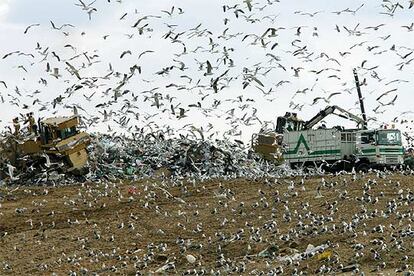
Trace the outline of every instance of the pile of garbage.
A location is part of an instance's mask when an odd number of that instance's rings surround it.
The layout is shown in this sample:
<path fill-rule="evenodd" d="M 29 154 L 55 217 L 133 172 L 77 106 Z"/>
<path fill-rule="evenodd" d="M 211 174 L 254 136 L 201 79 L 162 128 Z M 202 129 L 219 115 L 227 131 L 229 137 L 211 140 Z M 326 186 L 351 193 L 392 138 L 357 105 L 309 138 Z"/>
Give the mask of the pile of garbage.
<path fill-rule="evenodd" d="M 14 168 L 4 157 L 0 162 L 0 185 L 6 183 L 33 185 L 51 183 L 59 185 L 86 181 L 96 181 L 102 179 L 114 180 L 119 179 L 136 179 L 146 177 L 191 177 L 200 179 L 217 178 L 234 178 L 238 177 L 257 178 L 268 176 L 277 177 L 287 174 L 288 169 L 265 161 L 251 153 L 248 146 L 239 141 L 233 142 L 226 140 L 216 140 L 212 141 L 202 140 L 192 140 L 184 137 L 176 138 L 166 138 L 162 135 L 149 134 L 135 139 L 118 136 L 112 136 L 104 134 L 91 135 L 91 140 L 88 149 L 89 160 L 86 174 L 78 175 L 65 172 L 58 169 L 63 164 L 51 166 L 33 166 L 26 168 Z M 26 159 L 31 157 L 25 155 Z"/>
<path fill-rule="evenodd" d="M 282 168 L 264 161 L 253 154 L 244 144 L 222 140 L 209 141 L 205 140 L 193 140 L 186 138 L 167 138 L 150 134 L 140 139 L 130 139 L 119 137 L 112 137 L 108 135 L 100 135 L 93 138 L 89 150 L 90 176 L 98 178 L 108 176 L 119 178 L 163 176 L 168 177 L 203 177 L 207 178 L 228 177 L 259 177 L 269 175 L 277 175 L 283 172 Z"/>

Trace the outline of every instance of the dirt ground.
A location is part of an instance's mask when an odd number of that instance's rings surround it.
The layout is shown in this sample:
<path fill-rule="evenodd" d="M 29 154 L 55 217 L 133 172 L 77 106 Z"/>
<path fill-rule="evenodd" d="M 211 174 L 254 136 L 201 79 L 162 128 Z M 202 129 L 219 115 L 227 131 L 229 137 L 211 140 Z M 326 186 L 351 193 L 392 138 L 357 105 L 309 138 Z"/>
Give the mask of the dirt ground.
<path fill-rule="evenodd" d="M 285 274 L 302 271 L 308 274 L 334 274 L 363 272 L 367 275 L 395 274 L 414 269 L 414 231 L 411 227 L 414 217 L 413 175 L 380 173 L 363 176 L 342 175 L 305 178 L 212 180 L 167 180 L 157 179 L 112 183 L 90 183 L 61 187 L 4 187 L 0 189 L 0 275 L 34 275 L 47 274 L 68 275 L 71 271 L 78 274 L 127 275 L 158 273 L 196 275 L 220 273 L 225 274 Z M 316 253 L 302 254 L 297 259 L 294 254 L 304 252 L 312 247 L 325 246 Z"/>

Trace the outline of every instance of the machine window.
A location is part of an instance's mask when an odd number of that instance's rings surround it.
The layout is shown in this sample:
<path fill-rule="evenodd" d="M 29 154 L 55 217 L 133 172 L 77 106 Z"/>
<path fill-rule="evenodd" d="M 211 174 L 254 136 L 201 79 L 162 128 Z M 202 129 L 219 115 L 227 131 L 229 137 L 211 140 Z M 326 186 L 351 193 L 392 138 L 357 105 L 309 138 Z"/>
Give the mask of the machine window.
<path fill-rule="evenodd" d="M 60 131 L 60 137 L 61 139 L 65 139 L 72 136 L 76 134 L 76 127 L 71 127 L 73 128 L 67 128 Z"/>
<path fill-rule="evenodd" d="M 378 144 L 381 145 L 401 145 L 401 135 L 399 131 L 379 131 L 377 134 Z"/>
<path fill-rule="evenodd" d="M 361 134 L 361 143 L 364 144 L 369 144 L 373 142 L 375 142 L 374 135 L 374 133 L 368 132 L 370 133 L 365 133 Z"/>

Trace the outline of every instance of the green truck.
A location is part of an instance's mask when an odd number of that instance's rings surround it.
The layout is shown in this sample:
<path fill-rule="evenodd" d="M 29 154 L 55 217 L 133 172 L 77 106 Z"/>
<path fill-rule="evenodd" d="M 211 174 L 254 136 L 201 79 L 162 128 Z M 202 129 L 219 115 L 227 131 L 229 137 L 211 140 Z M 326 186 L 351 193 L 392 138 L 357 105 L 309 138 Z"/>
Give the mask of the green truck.
<path fill-rule="evenodd" d="M 398 167 L 404 163 L 404 150 L 401 139 L 401 132 L 397 129 L 345 129 L 341 127 L 328 128 L 322 127 L 315 129 L 310 128 L 325 116 L 341 108 L 334 106 L 330 106 L 319 113 L 318 117 L 306 122 L 297 119 L 296 114 L 287 113 L 284 117 L 278 117 L 277 132 L 257 134 L 253 139 L 253 147 L 255 151 L 267 159 L 274 161 L 279 164 L 284 162 L 288 164 L 293 168 L 302 167 L 310 167 L 323 165 L 327 168 L 334 170 L 348 170 L 354 168 L 360 171 L 366 171 L 371 168 Z"/>
<path fill-rule="evenodd" d="M 349 170 L 354 168 L 359 171 L 366 171 L 372 168 L 382 168 L 386 167 L 395 168 L 404 165 L 404 149 L 402 145 L 401 132 L 395 128 L 368 129 L 364 105 L 357 74 L 354 69 L 354 74 L 363 118 L 357 116 L 338 106 L 327 106 L 308 121 L 304 121 L 298 118 L 296 113 L 287 112 L 284 116 L 278 117 L 275 130 L 255 134 L 252 138 L 252 147 L 253 151 L 265 158 L 278 164 L 287 163 L 293 168 L 302 166 L 307 167 L 312 166 L 324 166 L 328 169 L 337 170 Z M 323 125 L 316 127 L 323 119 L 332 114 L 356 122 L 356 129 L 346 129 L 340 126 L 329 128 Z"/>

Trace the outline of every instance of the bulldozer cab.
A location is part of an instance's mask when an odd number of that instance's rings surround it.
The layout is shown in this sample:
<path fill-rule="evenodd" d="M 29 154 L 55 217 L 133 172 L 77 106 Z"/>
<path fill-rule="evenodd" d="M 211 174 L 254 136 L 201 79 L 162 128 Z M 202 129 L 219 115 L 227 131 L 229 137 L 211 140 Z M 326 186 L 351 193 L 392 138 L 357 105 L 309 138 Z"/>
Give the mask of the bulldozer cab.
<path fill-rule="evenodd" d="M 79 133 L 77 126 L 79 123 L 78 116 L 74 115 L 67 117 L 59 117 L 49 118 L 44 120 L 40 122 L 40 134 L 43 145 L 51 144 L 57 141 L 63 140 L 71 137 Z"/>
<path fill-rule="evenodd" d="M 86 148 L 89 143 L 89 136 L 87 133 L 79 131 L 78 127 L 79 123 L 79 116 L 75 115 L 64 117 L 56 117 L 45 119 L 39 123 L 41 147 L 47 153 L 57 156 L 62 156 L 70 168 L 67 170 L 70 171 L 84 169 L 87 162 L 88 156 Z"/>
<path fill-rule="evenodd" d="M 282 134 L 286 131 L 297 131 L 301 130 L 304 122 L 298 118 L 296 113 L 286 112 L 287 113 L 283 116 L 277 118 L 276 132 L 280 134 Z"/>

